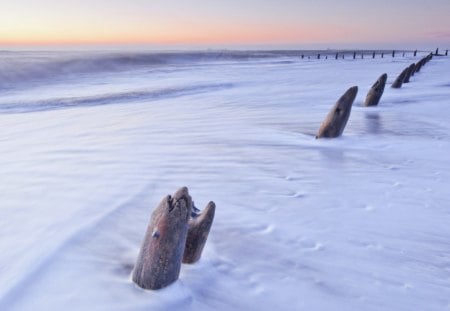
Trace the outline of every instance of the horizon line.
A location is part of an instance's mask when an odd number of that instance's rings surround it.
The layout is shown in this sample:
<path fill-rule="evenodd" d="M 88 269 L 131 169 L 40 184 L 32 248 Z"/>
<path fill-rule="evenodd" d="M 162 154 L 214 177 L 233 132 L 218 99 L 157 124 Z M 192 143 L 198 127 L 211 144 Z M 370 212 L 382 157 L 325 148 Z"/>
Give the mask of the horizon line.
<path fill-rule="evenodd" d="M 46 49 L 61 49 L 65 50 L 76 49 L 99 50 L 118 49 L 139 49 L 162 50 L 306 50 L 318 50 L 322 51 L 331 50 L 337 51 L 356 50 L 364 51 L 369 50 L 374 51 L 391 50 L 412 51 L 416 50 L 421 51 L 435 50 L 437 48 L 444 50 L 448 49 L 446 45 L 450 45 L 445 42 L 442 44 L 424 43 L 397 43 L 399 44 L 385 43 L 361 43 L 355 42 L 351 43 L 325 42 L 298 43 L 294 42 L 278 43 L 215 43 L 211 44 L 205 43 L 189 43 L 179 42 L 167 43 L 145 42 L 47 42 L 0 42 L 0 50 L 7 50 L 11 49 L 28 50 L 35 49 L 39 50 Z"/>

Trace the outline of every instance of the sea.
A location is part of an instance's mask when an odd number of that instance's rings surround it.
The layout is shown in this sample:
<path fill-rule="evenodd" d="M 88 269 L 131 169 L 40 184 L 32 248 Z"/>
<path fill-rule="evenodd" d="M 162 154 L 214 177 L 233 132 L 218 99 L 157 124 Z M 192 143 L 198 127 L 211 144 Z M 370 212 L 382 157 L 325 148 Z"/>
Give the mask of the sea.
<path fill-rule="evenodd" d="M 248 51 L 216 50 L 194 51 L 22 51 L 0 50 L 0 310 L 380 310 L 448 310 L 450 306 L 450 207 L 449 202 L 450 158 L 450 58 L 436 56 L 399 89 L 389 87 L 404 68 L 426 56 L 428 51 L 411 52 L 371 51 Z M 142 290 L 131 281 L 131 275 L 152 211 L 165 196 L 186 185 L 198 209 L 213 200 L 217 207 L 213 225 L 200 262 L 182 266 L 179 280 L 161 291 Z M 315 139 L 319 126 L 340 96 L 353 85 L 360 88 L 343 135 L 334 139 Z M 389 79 L 378 107 L 362 106 L 371 85 L 385 72 Z"/>

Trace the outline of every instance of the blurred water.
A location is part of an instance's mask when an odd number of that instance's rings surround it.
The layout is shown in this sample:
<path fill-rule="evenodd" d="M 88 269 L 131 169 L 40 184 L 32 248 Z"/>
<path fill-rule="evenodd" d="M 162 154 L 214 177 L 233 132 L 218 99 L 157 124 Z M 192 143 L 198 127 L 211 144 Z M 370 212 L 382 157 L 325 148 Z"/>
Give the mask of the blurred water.
<path fill-rule="evenodd" d="M 446 58 L 435 58 L 398 91 L 387 87 L 379 107 L 365 109 L 361 105 L 369 88 L 384 71 L 390 84 L 405 66 L 420 58 L 337 60 L 302 59 L 292 54 L 205 54 L 165 54 L 109 57 L 28 52 L 19 73 L 9 78 L 3 69 L 0 103 L 0 187 L 0 310 L 97 310 L 190 309 L 194 310 L 227 309 L 385 310 L 444 309 L 450 304 L 450 283 L 448 229 L 449 217 L 447 188 L 450 143 L 448 102 L 450 61 Z M 149 293 L 136 288 L 128 279 L 152 210 L 165 195 L 186 184 L 199 208 L 214 199 L 218 207 L 215 222 L 201 262 L 192 266 L 183 266 L 179 281 L 165 290 Z M 315 133 L 333 103 L 353 84 L 360 87 L 344 136 L 334 140 L 314 140 Z M 2 54 L 1 67 L 16 65 Z M 51 70 L 43 75 L 40 70 L 52 63 Z"/>

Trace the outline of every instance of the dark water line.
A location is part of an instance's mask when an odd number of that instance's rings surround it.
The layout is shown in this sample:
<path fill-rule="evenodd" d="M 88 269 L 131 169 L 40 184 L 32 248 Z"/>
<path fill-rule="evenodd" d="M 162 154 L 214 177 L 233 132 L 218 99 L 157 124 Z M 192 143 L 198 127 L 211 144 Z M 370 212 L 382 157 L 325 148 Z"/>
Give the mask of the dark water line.
<path fill-rule="evenodd" d="M 124 104 L 132 102 L 152 101 L 156 100 L 208 92 L 212 92 L 232 88 L 234 85 L 230 83 L 219 83 L 217 84 L 205 84 L 172 88 L 166 88 L 148 91 L 144 90 L 140 91 L 106 94 L 95 96 L 64 98 L 50 99 L 41 101 L 15 102 L 17 103 L 0 104 L 0 114 L 14 114 L 29 113 L 62 109 L 72 108 L 89 107 L 117 104 Z"/>

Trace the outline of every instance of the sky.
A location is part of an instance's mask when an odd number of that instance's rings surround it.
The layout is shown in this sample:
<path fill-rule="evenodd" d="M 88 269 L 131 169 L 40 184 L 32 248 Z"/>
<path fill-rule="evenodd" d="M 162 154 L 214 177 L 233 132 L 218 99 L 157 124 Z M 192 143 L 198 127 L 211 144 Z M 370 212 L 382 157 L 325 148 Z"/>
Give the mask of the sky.
<path fill-rule="evenodd" d="M 146 45 L 158 47 L 244 47 L 249 46 L 295 48 L 342 48 L 349 47 L 392 48 L 431 48 L 438 46 L 445 48 L 450 46 L 450 0 L 379 0 L 373 1 L 355 0 L 153 0 L 0 0 L 0 46 L 41 45 L 94 45 Z"/>

